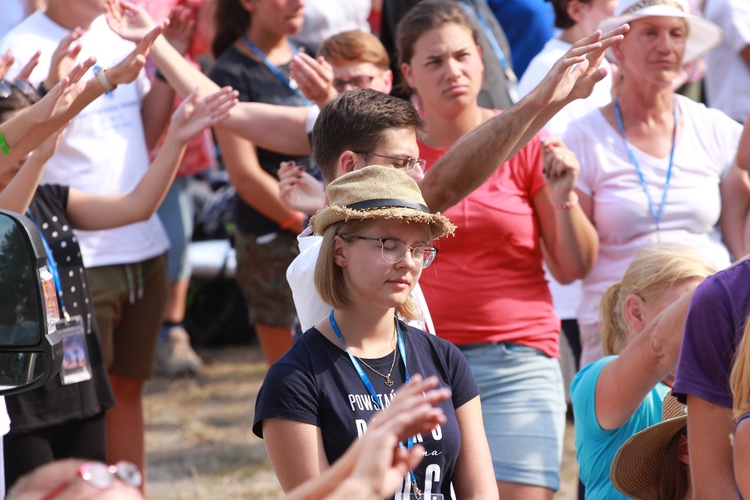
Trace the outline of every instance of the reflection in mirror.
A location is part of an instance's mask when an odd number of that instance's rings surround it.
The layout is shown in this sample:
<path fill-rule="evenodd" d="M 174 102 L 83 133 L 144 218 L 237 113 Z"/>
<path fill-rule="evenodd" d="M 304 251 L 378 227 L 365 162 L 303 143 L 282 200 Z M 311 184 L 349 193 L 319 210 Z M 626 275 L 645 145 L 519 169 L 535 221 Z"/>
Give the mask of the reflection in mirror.
<path fill-rule="evenodd" d="M 0 390 L 5 390 L 28 385 L 40 379 L 45 375 L 45 357 L 44 353 L 38 352 L 0 352 Z"/>
<path fill-rule="evenodd" d="M 20 224 L 5 215 L 0 215 L 0 345 L 13 346 L 34 346 L 40 341 L 39 331 L 40 319 L 39 296 L 35 267 L 26 237 Z"/>

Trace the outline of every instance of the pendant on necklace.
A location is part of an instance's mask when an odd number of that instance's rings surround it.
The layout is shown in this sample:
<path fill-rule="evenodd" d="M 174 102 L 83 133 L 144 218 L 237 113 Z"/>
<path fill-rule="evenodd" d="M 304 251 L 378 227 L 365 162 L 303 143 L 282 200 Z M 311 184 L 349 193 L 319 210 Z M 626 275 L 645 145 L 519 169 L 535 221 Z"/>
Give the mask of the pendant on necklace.
<path fill-rule="evenodd" d="M 384 384 L 388 387 L 392 387 L 394 384 L 390 377 L 390 374 L 388 374 L 385 379 Z"/>
<path fill-rule="evenodd" d="M 421 500 L 422 496 L 421 492 L 417 485 L 416 481 L 414 481 L 413 483 L 412 481 L 413 492 L 414 490 L 414 495 L 417 500 Z"/>

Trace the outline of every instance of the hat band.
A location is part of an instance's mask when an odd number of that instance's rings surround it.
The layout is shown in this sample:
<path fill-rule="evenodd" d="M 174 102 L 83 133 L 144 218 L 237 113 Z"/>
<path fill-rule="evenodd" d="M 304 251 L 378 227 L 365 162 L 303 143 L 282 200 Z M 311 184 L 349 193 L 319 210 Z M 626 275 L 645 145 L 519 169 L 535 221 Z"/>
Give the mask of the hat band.
<path fill-rule="evenodd" d="M 354 203 L 346 206 L 346 208 L 353 210 L 363 210 L 377 208 L 383 208 L 398 207 L 407 208 L 430 214 L 430 212 L 427 206 L 420 204 L 397 199 L 375 199 Z"/>
<path fill-rule="evenodd" d="M 632 5 L 624 11 L 623 11 L 621 15 L 626 15 L 631 14 L 637 11 L 648 7 L 657 6 L 665 6 L 672 7 L 676 8 L 681 11 L 684 12 L 682 5 L 675 1 L 671 0 L 642 0 Z"/>

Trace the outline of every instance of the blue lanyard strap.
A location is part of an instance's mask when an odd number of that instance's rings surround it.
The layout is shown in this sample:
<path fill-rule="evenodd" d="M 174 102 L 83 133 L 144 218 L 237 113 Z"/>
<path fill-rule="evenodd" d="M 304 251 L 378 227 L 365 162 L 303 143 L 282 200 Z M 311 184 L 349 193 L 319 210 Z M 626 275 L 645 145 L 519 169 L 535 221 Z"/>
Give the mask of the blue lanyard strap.
<path fill-rule="evenodd" d="M 335 319 L 333 309 L 329 315 L 329 322 L 336 335 L 343 345 L 350 360 L 357 373 L 373 399 L 373 403 L 379 410 L 381 408 L 377 394 L 369 379 L 360 364 L 351 352 L 345 342 Z M 400 324 L 396 320 L 397 340 L 397 344 L 400 356 L 404 364 L 406 382 L 410 381 L 410 377 L 406 361 L 406 349 Z M 416 478 L 412 470 L 410 470 L 410 479 L 416 495 L 418 499 L 422 497 L 417 485 Z M 410 451 L 413 446 L 413 437 L 407 438 L 407 447 Z"/>
<path fill-rule="evenodd" d="M 663 192 L 660 204 L 657 210 L 655 206 L 643 174 L 636 157 L 633 149 L 626 137 L 620 109 L 619 100 L 615 98 L 614 106 L 617 124 L 625 142 L 625 145 L 631 160 L 636 170 L 639 180 L 647 198 L 650 212 L 656 223 L 658 232 L 665 206 L 667 195 L 669 189 L 671 178 L 676 139 L 676 135 L 678 124 L 678 114 L 676 100 L 673 108 L 674 124 L 668 168 Z"/>
<path fill-rule="evenodd" d="M 30 209 L 27 209 L 26 214 L 31 221 L 35 224 L 38 230 L 47 255 L 47 265 L 53 277 L 54 282 L 57 289 L 57 297 L 59 305 L 65 319 L 68 320 L 69 316 L 65 308 L 62 295 L 63 291 L 60 278 L 57 264 L 50 246 L 43 232 L 31 213 Z"/>
<path fill-rule="evenodd" d="M 295 93 L 305 106 L 312 106 L 312 104 L 301 92 L 297 83 L 292 79 L 283 74 L 277 66 L 270 62 L 262 50 L 258 47 L 243 33 L 242 38 L 245 43 L 248 47 L 280 81 Z M 289 42 L 291 48 L 294 55 L 296 55 L 298 51 L 295 45 Z"/>

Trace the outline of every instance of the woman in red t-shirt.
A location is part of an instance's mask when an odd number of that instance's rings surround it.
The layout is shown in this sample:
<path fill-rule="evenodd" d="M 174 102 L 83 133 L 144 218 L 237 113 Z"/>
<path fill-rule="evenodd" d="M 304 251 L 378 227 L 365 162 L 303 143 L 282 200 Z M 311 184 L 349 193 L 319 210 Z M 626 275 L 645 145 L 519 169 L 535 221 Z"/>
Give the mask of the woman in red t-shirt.
<path fill-rule="evenodd" d="M 551 498 L 558 485 L 566 407 L 558 358 L 559 319 L 555 316 L 542 265 L 543 257 L 554 276 L 563 284 L 584 276 L 593 265 L 597 251 L 597 234 L 577 204 L 574 186 L 579 164 L 560 141 L 536 137 L 474 192 L 445 213 L 458 226 L 456 237 L 440 242 L 441 260 L 422 275 L 422 284 L 438 335 L 455 343 L 464 351 L 480 386 L 486 433 L 489 438 L 500 498 Z M 459 2 L 430 0 L 418 4 L 398 25 L 397 45 L 405 82 L 413 90 L 413 101 L 425 119 L 426 133 L 420 139 L 420 156 L 427 161 L 427 168 L 465 134 L 500 111 L 480 108 L 477 101 L 484 71 L 476 30 Z"/>

